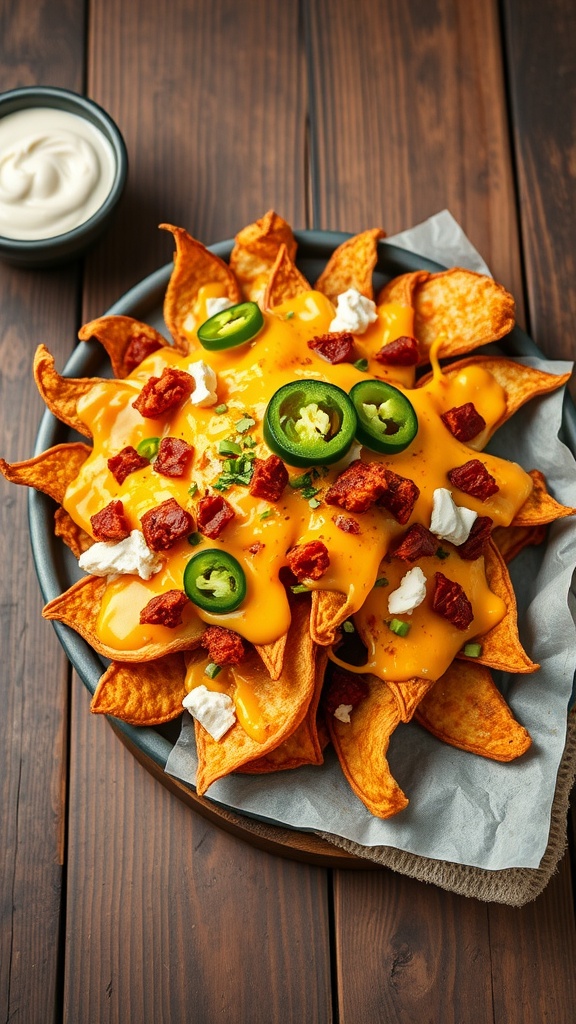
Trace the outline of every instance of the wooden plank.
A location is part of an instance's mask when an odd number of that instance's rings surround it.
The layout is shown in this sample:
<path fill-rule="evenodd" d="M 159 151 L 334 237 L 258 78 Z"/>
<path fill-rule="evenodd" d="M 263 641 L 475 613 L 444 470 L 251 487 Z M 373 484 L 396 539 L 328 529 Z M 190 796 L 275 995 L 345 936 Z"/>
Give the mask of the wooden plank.
<path fill-rule="evenodd" d="M 89 261 L 84 315 L 87 320 L 103 312 L 107 304 L 148 273 L 172 259 L 172 237 L 156 228 L 162 221 L 180 225 L 207 245 L 229 237 L 273 207 L 296 227 L 306 227 L 305 77 L 298 37 L 298 5 L 262 0 L 240 5 L 218 0 L 210 4 L 180 0 L 167 6 L 159 19 L 157 5 L 151 0 L 136 6 L 104 0 L 91 6 L 89 41 L 89 93 L 108 109 L 125 135 L 130 161 L 129 185 L 115 225 Z"/>
<path fill-rule="evenodd" d="M 574 50 L 576 35 L 576 14 L 572 0 L 550 0 L 545 4 L 532 0 L 503 0 L 506 48 L 519 187 L 519 206 L 521 215 L 526 279 L 532 336 L 545 352 L 559 358 L 573 359 L 576 324 L 576 296 L 573 284 L 576 274 L 576 223 L 574 141 L 576 130 L 576 76 L 574 72 Z"/>
<path fill-rule="evenodd" d="M 263 1024 L 273 1021 L 331 1020 L 327 891 L 324 870 L 273 857 L 217 829 L 169 793 L 133 758 L 101 717 L 89 715 L 88 696 L 78 678 L 73 679 L 70 805 L 70 844 L 66 933 L 65 1018 L 70 1021 L 209 1021 L 220 1019 Z"/>
<path fill-rule="evenodd" d="M 25 489 L 12 487 L 2 481 L 0 485 L 0 556 L 3 568 L 0 584 L 0 646 L 3 664 L 3 710 L 0 720 L 1 773 L 0 778 L 0 817 L 2 824 L 0 855 L 0 1015 L 3 1020 L 21 1019 L 34 1024 L 47 1024 L 59 1018 L 58 966 L 66 783 L 67 665 L 51 627 L 40 618 L 41 600 L 29 546 Z M 9 462 L 30 458 L 43 406 L 32 379 L 32 356 L 38 342 L 47 344 L 61 367 L 75 341 L 78 280 L 76 267 L 53 271 L 21 271 L 0 264 L 0 452 Z M 83 74 L 83 6 L 70 1 L 21 2 L 3 7 L 0 36 L 0 90 L 26 85 L 47 84 L 81 90 Z"/>

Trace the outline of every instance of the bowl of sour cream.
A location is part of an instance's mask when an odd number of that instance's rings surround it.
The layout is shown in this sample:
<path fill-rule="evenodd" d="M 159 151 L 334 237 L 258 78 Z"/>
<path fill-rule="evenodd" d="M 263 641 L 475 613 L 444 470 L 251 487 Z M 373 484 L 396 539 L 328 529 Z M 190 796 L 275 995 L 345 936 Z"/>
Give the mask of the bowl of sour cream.
<path fill-rule="evenodd" d="M 128 161 L 125 143 L 117 126 L 110 116 L 95 102 L 70 91 L 49 87 L 24 87 L 0 94 L 0 258 L 15 265 L 33 267 L 50 266 L 73 259 L 87 249 L 104 231 L 122 195 L 127 179 Z"/>

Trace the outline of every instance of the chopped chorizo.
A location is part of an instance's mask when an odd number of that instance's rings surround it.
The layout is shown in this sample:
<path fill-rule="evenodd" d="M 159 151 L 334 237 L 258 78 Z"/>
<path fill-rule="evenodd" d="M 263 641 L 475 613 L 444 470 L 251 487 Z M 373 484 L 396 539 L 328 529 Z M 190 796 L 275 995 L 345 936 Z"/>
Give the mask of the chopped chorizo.
<path fill-rule="evenodd" d="M 265 460 L 255 459 L 254 470 L 249 488 L 249 492 L 252 496 L 272 502 L 279 500 L 289 480 L 288 472 L 282 460 L 276 455 L 272 454 Z"/>
<path fill-rule="evenodd" d="M 486 426 L 486 421 L 476 409 L 472 402 L 468 402 L 461 406 L 452 408 L 441 415 L 441 419 L 450 432 L 461 442 L 466 443 L 478 435 Z"/>
<path fill-rule="evenodd" d="M 328 550 L 323 542 L 316 540 L 296 546 L 287 552 L 288 565 L 296 578 L 300 581 L 304 579 L 318 580 L 324 575 L 330 564 L 330 560 Z"/>
<path fill-rule="evenodd" d="M 360 533 L 360 527 L 356 520 L 346 516 L 341 515 L 337 515 L 332 517 L 335 524 L 342 532 L 349 533 L 356 535 Z"/>
<path fill-rule="evenodd" d="M 369 689 L 368 682 L 360 675 L 354 674 L 336 667 L 328 684 L 324 701 L 326 712 L 333 715 L 340 705 L 351 705 L 353 709 L 368 695 Z"/>
<path fill-rule="evenodd" d="M 169 550 L 176 542 L 194 531 L 194 519 L 187 511 L 182 508 L 174 498 L 170 498 L 147 512 L 141 517 L 141 521 L 144 537 L 149 548 L 154 551 L 162 551 Z"/>
<path fill-rule="evenodd" d="M 208 495 L 199 500 L 198 507 L 198 530 L 203 534 L 211 539 L 216 539 L 227 525 L 235 516 L 235 512 L 227 501 L 222 496 L 212 495 Z"/>
<path fill-rule="evenodd" d="M 218 626 L 209 626 L 200 639 L 201 646 L 207 649 L 212 662 L 218 665 L 233 664 L 238 664 L 246 657 L 246 650 L 241 636 L 229 629 Z"/>
<path fill-rule="evenodd" d="M 191 461 L 195 449 L 183 439 L 167 436 L 160 441 L 157 458 L 154 463 L 154 471 L 168 477 L 180 477 L 184 475 Z"/>
<path fill-rule="evenodd" d="M 195 379 L 187 372 L 172 367 L 168 367 L 163 370 L 161 377 L 152 377 L 147 381 L 138 397 L 132 404 L 145 418 L 156 419 L 177 406 L 195 390 Z"/>
<path fill-rule="evenodd" d="M 173 589 L 151 599 L 140 613 L 140 623 L 162 625 L 169 628 L 175 628 L 182 623 L 182 612 L 188 601 L 186 594 L 181 591 Z"/>
<path fill-rule="evenodd" d="M 377 463 L 367 463 L 355 459 L 337 478 L 324 497 L 328 504 L 336 505 L 349 512 L 361 513 L 367 511 L 381 496 L 386 486 L 385 479 L 382 472 L 384 467 Z"/>
<path fill-rule="evenodd" d="M 349 332 L 342 331 L 325 334 L 315 337 L 308 342 L 308 347 L 314 351 L 322 358 L 331 364 L 335 364 L 352 361 L 354 346 L 354 340 L 353 335 Z"/>
<path fill-rule="evenodd" d="M 472 606 L 461 585 L 454 581 L 450 580 L 441 573 L 436 571 L 434 581 L 434 590 L 432 604 L 433 610 L 446 619 L 459 630 L 466 630 L 473 620 L 473 611 Z"/>
<path fill-rule="evenodd" d="M 377 504 L 386 508 L 390 513 L 401 525 L 405 525 L 409 520 L 420 493 L 419 488 L 411 479 L 403 477 L 390 470 L 384 469 L 386 476 L 386 487 L 381 497 L 377 500 Z"/>
<path fill-rule="evenodd" d="M 493 520 L 487 516 L 478 516 L 474 522 L 467 540 L 462 544 L 457 547 L 458 553 L 462 559 L 469 561 L 475 560 L 483 555 L 492 530 Z"/>
<path fill-rule="evenodd" d="M 484 502 L 489 497 L 499 491 L 499 487 L 495 479 L 488 471 L 485 465 L 479 459 L 473 459 L 460 466 L 449 471 L 447 475 L 451 483 L 460 490 Z"/>
<path fill-rule="evenodd" d="M 402 336 L 385 345 L 375 354 L 374 359 L 383 365 L 398 366 L 416 366 L 419 360 L 419 352 L 417 340 L 409 336 Z"/>
<path fill-rule="evenodd" d="M 137 450 L 132 446 L 128 446 L 107 460 L 108 467 L 118 483 L 122 484 L 128 475 L 148 465 L 148 459 L 138 454 Z"/>
<path fill-rule="evenodd" d="M 430 531 L 421 524 L 416 523 L 412 525 L 398 543 L 390 552 L 391 555 L 404 561 L 413 562 L 422 557 L 434 555 L 438 547 L 438 541 Z"/>
<path fill-rule="evenodd" d="M 149 337 L 143 334 L 135 334 L 130 341 L 124 354 L 124 367 L 127 374 L 131 373 L 149 355 L 163 347 L 160 341 L 154 337 Z"/>
<path fill-rule="evenodd" d="M 93 535 L 97 541 L 120 541 L 130 536 L 130 526 L 126 518 L 123 504 L 121 500 L 113 500 L 97 513 L 90 517 Z"/>

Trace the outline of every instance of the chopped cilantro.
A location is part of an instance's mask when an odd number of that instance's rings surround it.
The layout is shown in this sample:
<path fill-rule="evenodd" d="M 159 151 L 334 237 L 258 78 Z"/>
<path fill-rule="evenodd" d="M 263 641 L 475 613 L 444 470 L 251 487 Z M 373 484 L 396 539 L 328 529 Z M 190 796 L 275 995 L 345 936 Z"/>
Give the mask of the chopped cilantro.
<path fill-rule="evenodd" d="M 296 477 L 289 479 L 289 485 L 294 489 L 299 489 L 311 486 L 312 479 L 310 473 L 306 473 Z"/>
<path fill-rule="evenodd" d="M 242 450 L 239 444 L 229 439 L 224 439 L 218 443 L 218 453 L 225 456 L 233 456 L 242 454 Z"/>
<path fill-rule="evenodd" d="M 252 417 L 246 416 L 241 419 L 235 423 L 235 427 L 238 433 L 242 434 L 248 431 L 251 427 L 255 426 L 256 421 Z"/>
<path fill-rule="evenodd" d="M 368 367 L 368 359 L 362 358 L 354 362 L 353 364 L 355 368 L 361 371 L 366 371 Z"/>

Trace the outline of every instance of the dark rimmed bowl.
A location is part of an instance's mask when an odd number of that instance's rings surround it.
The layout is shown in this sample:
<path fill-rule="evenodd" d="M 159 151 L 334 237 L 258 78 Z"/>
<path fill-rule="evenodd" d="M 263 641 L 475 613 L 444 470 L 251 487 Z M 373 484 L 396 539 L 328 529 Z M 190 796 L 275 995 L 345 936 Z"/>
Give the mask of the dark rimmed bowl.
<path fill-rule="evenodd" d="M 20 240 L 3 236 L 0 229 L 0 258 L 10 264 L 22 267 L 50 267 L 72 260 L 88 249 L 107 228 L 124 191 L 128 172 L 128 159 L 126 147 L 120 130 L 105 110 L 93 101 L 71 91 L 52 87 L 35 86 L 16 89 L 0 94 L 0 119 L 19 110 L 43 107 L 62 110 L 80 116 L 97 128 L 112 146 L 115 160 L 115 174 L 111 189 L 98 210 L 87 220 L 74 229 L 52 237 L 35 240 Z"/>

